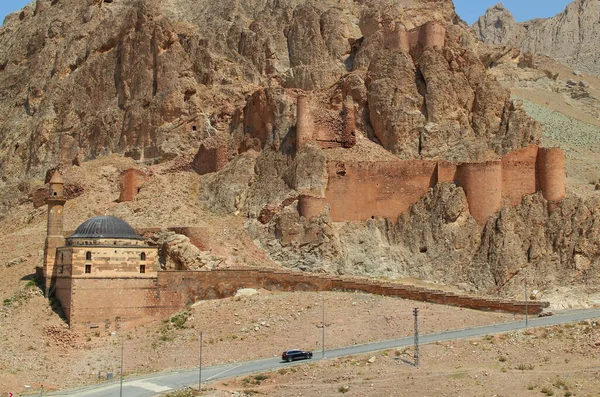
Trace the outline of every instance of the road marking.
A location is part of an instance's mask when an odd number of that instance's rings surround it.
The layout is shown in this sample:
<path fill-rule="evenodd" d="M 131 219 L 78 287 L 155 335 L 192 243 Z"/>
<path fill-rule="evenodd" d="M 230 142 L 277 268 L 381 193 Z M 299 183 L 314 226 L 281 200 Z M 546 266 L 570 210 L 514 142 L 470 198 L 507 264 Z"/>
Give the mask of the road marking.
<path fill-rule="evenodd" d="M 162 386 L 146 381 L 140 380 L 136 380 L 138 381 L 133 381 L 127 382 L 126 386 L 130 386 L 142 388 L 148 390 L 155 392 L 164 392 L 170 390 L 171 390 L 171 388 L 166 386 Z"/>
<path fill-rule="evenodd" d="M 212 379 L 223 374 L 232 370 L 238 368 L 242 366 L 242 364 L 239 364 L 239 365 L 232 367 L 214 375 L 210 377 L 205 379 L 207 381 Z"/>

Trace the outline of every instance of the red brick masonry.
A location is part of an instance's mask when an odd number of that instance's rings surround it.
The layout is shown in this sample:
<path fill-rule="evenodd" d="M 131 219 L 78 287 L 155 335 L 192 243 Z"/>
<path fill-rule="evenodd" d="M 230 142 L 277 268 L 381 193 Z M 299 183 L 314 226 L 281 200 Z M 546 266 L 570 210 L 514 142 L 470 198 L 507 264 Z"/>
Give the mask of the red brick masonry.
<path fill-rule="evenodd" d="M 455 306 L 479 310 L 521 314 L 525 314 L 526 302 L 503 299 L 471 296 L 413 286 L 362 278 L 337 277 L 299 272 L 272 270 L 228 269 L 207 272 L 173 271 L 158 273 L 158 304 L 163 314 L 175 312 L 182 308 L 199 300 L 216 299 L 234 296 L 240 288 L 261 288 L 273 291 L 357 291 L 412 300 Z M 528 314 L 540 314 L 544 308 L 550 306 L 548 302 L 533 301 L 528 303 Z"/>

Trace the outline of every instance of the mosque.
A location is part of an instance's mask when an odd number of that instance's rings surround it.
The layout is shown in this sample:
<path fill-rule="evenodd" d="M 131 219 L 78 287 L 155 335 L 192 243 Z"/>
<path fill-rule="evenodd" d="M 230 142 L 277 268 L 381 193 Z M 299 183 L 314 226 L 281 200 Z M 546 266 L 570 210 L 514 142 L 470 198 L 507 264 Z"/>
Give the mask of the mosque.
<path fill-rule="evenodd" d="M 152 297 L 157 292 L 158 248 L 147 245 L 131 226 L 121 219 L 110 216 L 97 216 L 83 222 L 72 235 L 65 238 L 63 228 L 63 216 L 65 200 L 63 193 L 64 182 L 59 172 L 55 172 L 49 183 L 47 235 L 45 245 L 43 276 L 46 296 L 56 296 L 62 307 L 65 318 L 69 324 L 84 323 L 93 328 L 102 325 L 113 327 L 121 320 L 135 319 L 153 313 Z"/>

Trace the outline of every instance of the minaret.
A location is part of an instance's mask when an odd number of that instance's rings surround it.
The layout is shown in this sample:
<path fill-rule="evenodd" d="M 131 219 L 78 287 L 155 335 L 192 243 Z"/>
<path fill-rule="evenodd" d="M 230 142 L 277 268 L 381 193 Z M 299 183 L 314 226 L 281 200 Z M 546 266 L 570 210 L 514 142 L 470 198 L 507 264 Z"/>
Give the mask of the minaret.
<path fill-rule="evenodd" d="M 45 294 L 49 296 L 55 263 L 57 248 L 65 245 L 65 239 L 63 233 L 63 209 L 66 201 L 63 195 L 63 188 L 64 182 L 60 173 L 56 170 L 49 183 L 49 194 L 47 199 L 48 209 L 47 235 L 45 243 L 44 262 Z"/>

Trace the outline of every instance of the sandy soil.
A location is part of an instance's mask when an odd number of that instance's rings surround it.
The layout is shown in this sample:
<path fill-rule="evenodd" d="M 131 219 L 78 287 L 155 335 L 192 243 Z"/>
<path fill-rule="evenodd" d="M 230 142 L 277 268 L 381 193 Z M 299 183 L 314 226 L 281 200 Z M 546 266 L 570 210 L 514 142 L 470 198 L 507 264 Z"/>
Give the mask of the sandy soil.
<path fill-rule="evenodd" d="M 322 361 L 315 361 L 298 366 L 204 385 L 204 391 L 200 394 L 190 392 L 186 394 L 218 397 L 259 395 L 264 396 L 333 396 L 337 395 L 358 396 L 501 396 L 600 396 L 600 370 L 597 361 L 600 357 L 600 324 L 596 322 L 584 322 L 571 326 L 562 326 L 491 336 L 476 339 L 437 343 L 420 347 L 420 367 L 413 366 L 413 349 L 391 350 L 373 354 Z M 173 396 L 183 396 L 187 393 L 172 393 Z"/>

